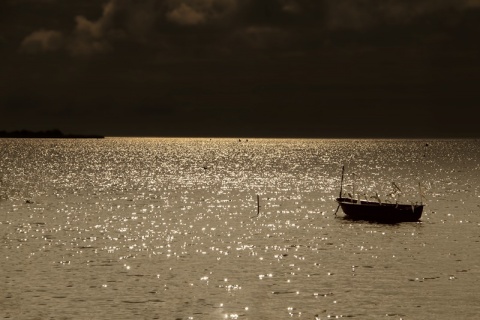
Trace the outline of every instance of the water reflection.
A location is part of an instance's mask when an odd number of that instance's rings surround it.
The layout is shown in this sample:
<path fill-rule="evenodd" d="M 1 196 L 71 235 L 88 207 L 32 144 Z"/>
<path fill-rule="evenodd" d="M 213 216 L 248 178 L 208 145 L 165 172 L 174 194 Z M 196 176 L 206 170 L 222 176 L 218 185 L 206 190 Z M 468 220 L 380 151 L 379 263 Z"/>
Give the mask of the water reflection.
<path fill-rule="evenodd" d="M 479 279 L 476 264 L 479 218 L 478 162 L 480 149 L 475 143 L 440 141 L 431 143 L 430 158 L 424 159 L 416 141 L 284 140 L 250 139 L 247 143 L 226 139 L 105 139 L 90 143 L 85 141 L 1 140 L 7 157 L 0 165 L 2 177 L 1 191 L 9 198 L 0 202 L 2 249 L 1 269 L 5 275 L 5 291 L 0 297 L 4 317 L 19 318 L 66 317 L 117 318 L 239 319 L 316 318 L 430 318 L 452 318 L 456 312 L 447 307 L 453 301 L 467 318 L 480 312 L 475 301 Z M 432 186 L 427 189 L 428 205 L 420 223 L 382 224 L 348 220 L 334 214 L 340 178 L 339 169 L 346 162 L 356 175 L 358 190 L 371 191 L 389 186 L 392 180 L 396 180 L 408 196 L 417 197 L 417 190 L 406 186 L 419 176 Z M 460 172 L 455 161 L 462 162 Z M 258 213 L 257 194 L 261 205 Z"/>

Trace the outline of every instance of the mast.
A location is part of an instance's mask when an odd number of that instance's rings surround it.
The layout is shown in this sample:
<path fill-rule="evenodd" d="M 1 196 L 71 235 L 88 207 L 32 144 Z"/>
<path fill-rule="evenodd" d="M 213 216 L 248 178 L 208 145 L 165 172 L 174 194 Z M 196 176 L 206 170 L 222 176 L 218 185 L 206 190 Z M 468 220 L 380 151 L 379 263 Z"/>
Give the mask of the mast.
<path fill-rule="evenodd" d="M 339 198 L 343 197 L 342 196 L 343 188 L 344 172 L 345 167 L 343 164 L 342 169 L 341 182 L 340 189 Z"/>

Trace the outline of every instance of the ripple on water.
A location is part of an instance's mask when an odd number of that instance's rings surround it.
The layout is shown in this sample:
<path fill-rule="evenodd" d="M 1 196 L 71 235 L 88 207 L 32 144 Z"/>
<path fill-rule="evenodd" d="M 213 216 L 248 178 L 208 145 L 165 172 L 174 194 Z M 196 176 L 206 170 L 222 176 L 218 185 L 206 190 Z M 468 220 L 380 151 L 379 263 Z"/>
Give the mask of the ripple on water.
<path fill-rule="evenodd" d="M 215 319 L 340 318 L 425 318 L 450 319 L 459 314 L 471 319 L 480 312 L 476 299 L 479 281 L 477 269 L 479 216 L 475 215 L 480 204 L 478 185 L 479 147 L 474 141 L 432 141 L 429 158 L 419 157 L 419 140 L 285 140 L 251 139 L 241 142 L 235 139 L 105 139 L 100 141 L 0 140 L 7 160 L 0 163 L 0 233 L 3 253 L 0 268 L 4 271 L 6 288 L 0 299 L 4 314 L 14 318 L 54 317 L 143 318 Z M 352 188 L 354 171 L 356 191 L 366 193 L 390 188 L 393 180 L 401 187 L 405 198 L 418 199 L 417 185 L 409 186 L 410 182 L 422 177 L 428 202 L 422 222 L 388 225 L 349 221 L 334 215 L 341 164 L 347 164 L 350 169 L 344 187 Z"/>

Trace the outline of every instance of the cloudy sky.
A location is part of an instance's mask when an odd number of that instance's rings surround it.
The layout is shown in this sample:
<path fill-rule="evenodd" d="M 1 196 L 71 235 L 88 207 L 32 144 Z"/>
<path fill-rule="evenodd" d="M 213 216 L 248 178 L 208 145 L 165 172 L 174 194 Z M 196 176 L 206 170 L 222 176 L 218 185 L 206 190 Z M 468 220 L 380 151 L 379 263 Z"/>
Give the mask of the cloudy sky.
<path fill-rule="evenodd" d="M 59 129 L 66 133 L 93 133 L 111 136 L 347 137 L 480 137 L 477 113 L 480 106 L 480 0 L 57 0 L 1 0 L 0 8 L 0 130 L 42 130 Z"/>

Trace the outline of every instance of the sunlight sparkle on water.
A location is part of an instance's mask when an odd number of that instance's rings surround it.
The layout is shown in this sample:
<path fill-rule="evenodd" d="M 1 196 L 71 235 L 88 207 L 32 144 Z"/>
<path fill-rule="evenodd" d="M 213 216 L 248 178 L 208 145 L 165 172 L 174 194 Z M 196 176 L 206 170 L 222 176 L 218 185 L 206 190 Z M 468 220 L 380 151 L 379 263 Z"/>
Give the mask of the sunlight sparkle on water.
<path fill-rule="evenodd" d="M 480 146 L 475 142 L 439 141 L 431 144 L 434 157 L 427 159 L 419 158 L 416 149 L 417 141 L 251 139 L 247 142 L 229 139 L 129 139 L 113 138 L 99 141 L 3 140 L 0 193 L 9 196 L 0 200 L 0 231 L 3 256 L 0 267 L 8 277 L 0 300 L 13 318 L 32 318 L 47 314 L 53 318 L 74 318 L 86 310 L 100 318 L 258 319 L 297 318 L 305 319 L 350 318 L 384 319 L 386 314 L 393 318 L 430 318 L 432 310 L 436 319 L 452 319 L 459 313 L 448 306 L 454 303 L 466 318 L 473 318 L 480 311 L 473 298 L 480 284 L 474 271 L 479 247 L 472 245 L 478 241 L 479 173 Z M 382 225 L 344 220 L 341 211 L 334 217 L 342 164 L 346 164 L 355 175 L 355 187 L 359 194 L 390 188 L 393 180 L 403 189 L 403 199 L 418 201 L 416 186 L 409 187 L 419 171 L 435 190 L 424 188 L 430 198 L 423 222 L 392 225 Z M 352 188 L 352 175 L 346 175 L 345 188 Z M 365 298 L 383 303 L 365 305 Z M 31 308 L 17 308 L 21 303 Z"/>

